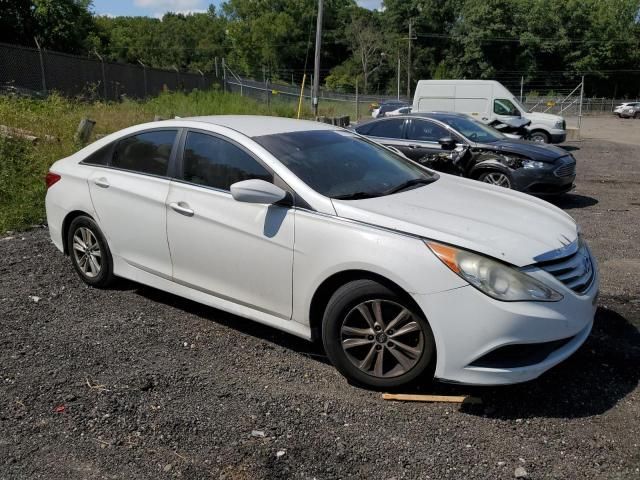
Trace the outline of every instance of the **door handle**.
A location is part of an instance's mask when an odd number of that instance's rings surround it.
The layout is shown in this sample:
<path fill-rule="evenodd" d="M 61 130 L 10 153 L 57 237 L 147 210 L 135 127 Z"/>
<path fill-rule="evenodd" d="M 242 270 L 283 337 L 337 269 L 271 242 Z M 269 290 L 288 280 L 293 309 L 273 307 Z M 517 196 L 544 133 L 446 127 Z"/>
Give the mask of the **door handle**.
<path fill-rule="evenodd" d="M 102 177 L 93 180 L 94 184 L 102 188 L 108 188 L 110 185 L 106 178 Z"/>
<path fill-rule="evenodd" d="M 422 147 L 419 145 L 411 144 L 407 146 L 409 147 L 407 148 L 416 149 Z"/>
<path fill-rule="evenodd" d="M 176 203 L 174 202 L 169 204 L 169 205 L 173 210 L 182 215 L 190 217 L 194 215 L 194 211 L 192 209 L 188 208 L 188 204 L 184 203 L 186 202 L 182 202 Z"/>

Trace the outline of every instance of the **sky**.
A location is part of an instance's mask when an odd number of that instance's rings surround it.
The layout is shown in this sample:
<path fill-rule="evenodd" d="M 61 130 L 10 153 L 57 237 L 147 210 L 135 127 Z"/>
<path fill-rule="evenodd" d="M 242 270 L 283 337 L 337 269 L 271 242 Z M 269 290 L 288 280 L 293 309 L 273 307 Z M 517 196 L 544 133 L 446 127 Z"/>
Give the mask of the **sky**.
<path fill-rule="evenodd" d="M 188 13 L 205 12 L 211 3 L 217 6 L 224 0 L 93 0 L 93 11 L 98 15 L 119 16 L 143 16 L 160 17 L 165 13 L 169 11 L 187 14 Z M 369 9 L 380 8 L 382 0 L 357 0 L 357 3 L 361 6 Z"/>

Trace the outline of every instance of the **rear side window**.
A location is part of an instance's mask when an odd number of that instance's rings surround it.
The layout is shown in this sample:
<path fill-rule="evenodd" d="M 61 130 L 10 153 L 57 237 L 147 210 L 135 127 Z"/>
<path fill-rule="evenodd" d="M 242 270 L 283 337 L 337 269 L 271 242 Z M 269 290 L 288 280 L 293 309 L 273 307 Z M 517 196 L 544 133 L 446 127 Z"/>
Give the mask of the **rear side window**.
<path fill-rule="evenodd" d="M 188 132 L 186 140 L 183 161 L 183 179 L 189 182 L 228 191 L 231 185 L 237 182 L 250 179 L 261 179 L 269 182 L 273 182 L 273 175 L 264 167 L 252 157 L 244 151 L 230 142 L 215 136 L 196 132 Z"/>
<path fill-rule="evenodd" d="M 451 136 L 446 129 L 432 122 L 415 119 L 411 121 L 407 136 L 412 140 L 421 141 L 438 142 L 438 140 L 444 137 L 449 137 Z"/>
<path fill-rule="evenodd" d="M 147 132 L 125 138 L 118 143 L 114 151 L 111 166 L 127 170 L 143 173 L 164 176 L 166 175 L 172 148 L 177 134 L 177 130 L 159 130 L 155 131 Z"/>
<path fill-rule="evenodd" d="M 367 135 L 386 138 L 402 138 L 402 134 L 404 119 L 394 119 L 392 120 L 384 120 L 371 125 L 367 133 Z"/>
<path fill-rule="evenodd" d="M 83 160 L 82 163 L 86 164 L 104 166 L 108 165 L 109 161 L 109 155 L 112 148 L 112 143 L 99 149 L 95 152 Z"/>

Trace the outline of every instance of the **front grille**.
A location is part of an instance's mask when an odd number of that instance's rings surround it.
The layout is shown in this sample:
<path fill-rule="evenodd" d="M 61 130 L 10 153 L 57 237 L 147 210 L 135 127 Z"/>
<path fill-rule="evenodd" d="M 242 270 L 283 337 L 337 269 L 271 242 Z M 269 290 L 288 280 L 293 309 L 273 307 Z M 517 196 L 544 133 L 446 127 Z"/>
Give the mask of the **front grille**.
<path fill-rule="evenodd" d="M 570 163 L 565 163 L 561 165 L 554 170 L 554 174 L 558 177 L 564 177 L 568 176 L 575 175 L 576 171 L 576 164 L 575 160 L 571 159 Z"/>
<path fill-rule="evenodd" d="M 556 259 L 539 263 L 539 267 L 552 275 L 569 288 L 579 294 L 584 293 L 590 286 L 595 275 L 595 269 L 588 248 L 581 242 L 577 251 L 571 255 Z"/>
<path fill-rule="evenodd" d="M 566 130 L 566 122 L 564 119 L 562 122 L 562 130 Z"/>

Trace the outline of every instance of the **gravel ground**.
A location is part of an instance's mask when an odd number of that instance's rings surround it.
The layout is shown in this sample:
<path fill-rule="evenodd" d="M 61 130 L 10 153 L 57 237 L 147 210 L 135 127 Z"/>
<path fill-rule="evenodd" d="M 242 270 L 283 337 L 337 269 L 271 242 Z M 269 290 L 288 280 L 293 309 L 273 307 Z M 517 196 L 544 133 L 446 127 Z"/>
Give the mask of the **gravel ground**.
<path fill-rule="evenodd" d="M 68 259 L 54 249 L 44 228 L 0 237 L 0 478 L 66 479 L 195 478 L 255 479 L 260 478 L 434 478 L 613 478 L 640 478 L 640 258 L 638 214 L 640 210 L 640 146 L 586 142 L 572 144 L 579 168 L 578 190 L 555 202 L 577 218 L 601 263 L 602 295 L 593 334 L 576 355 L 532 383 L 502 388 L 476 388 L 438 384 L 422 387 L 431 393 L 472 394 L 482 397 L 483 406 L 384 402 L 378 393 L 350 386 L 327 362 L 319 347 L 248 321 L 124 280 L 114 289 L 103 291 L 86 288 L 74 273 Z"/>

